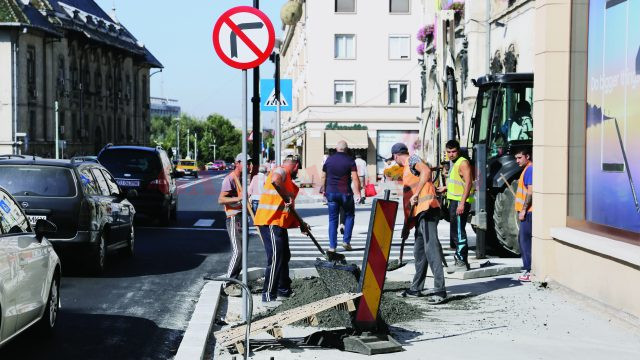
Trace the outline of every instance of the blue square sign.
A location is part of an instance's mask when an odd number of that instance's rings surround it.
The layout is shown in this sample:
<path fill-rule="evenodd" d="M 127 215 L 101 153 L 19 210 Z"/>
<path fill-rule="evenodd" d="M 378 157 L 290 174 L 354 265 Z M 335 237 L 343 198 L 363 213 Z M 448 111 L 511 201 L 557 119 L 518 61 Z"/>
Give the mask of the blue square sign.
<path fill-rule="evenodd" d="M 261 111 L 277 112 L 277 101 L 275 95 L 275 83 L 274 79 L 261 79 L 260 83 Z M 292 111 L 292 79 L 280 79 L 280 91 L 281 111 Z"/>

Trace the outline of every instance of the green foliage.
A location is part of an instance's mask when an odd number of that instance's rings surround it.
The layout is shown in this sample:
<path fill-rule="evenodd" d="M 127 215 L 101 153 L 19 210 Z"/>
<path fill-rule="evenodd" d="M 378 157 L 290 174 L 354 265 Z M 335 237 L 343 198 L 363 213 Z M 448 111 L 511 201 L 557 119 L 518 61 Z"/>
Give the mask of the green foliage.
<path fill-rule="evenodd" d="M 178 121 L 167 117 L 154 117 L 151 121 L 151 141 L 156 145 L 160 145 L 171 155 L 171 148 L 177 147 L 177 126 L 179 122 L 180 136 L 180 158 L 187 158 L 187 129 L 189 134 L 189 148 L 191 156 L 194 156 L 195 140 L 197 136 L 198 158 L 198 164 L 202 165 L 215 160 L 232 161 L 241 150 L 241 131 L 235 128 L 229 120 L 218 114 L 213 114 L 203 120 L 183 114 Z M 216 143 L 216 159 L 214 159 L 214 148 L 209 146 Z"/>
<path fill-rule="evenodd" d="M 366 130 L 368 129 L 366 125 L 357 124 L 351 125 L 340 125 L 336 122 L 331 122 L 326 125 L 325 129 L 328 130 Z"/>

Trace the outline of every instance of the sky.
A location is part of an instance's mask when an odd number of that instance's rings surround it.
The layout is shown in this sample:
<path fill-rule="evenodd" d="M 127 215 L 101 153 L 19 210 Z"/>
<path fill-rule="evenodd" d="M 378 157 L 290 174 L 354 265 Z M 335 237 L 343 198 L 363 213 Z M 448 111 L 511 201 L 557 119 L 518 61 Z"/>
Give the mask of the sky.
<path fill-rule="evenodd" d="M 183 112 L 203 119 L 210 114 L 217 113 L 229 118 L 237 127 L 241 126 L 242 108 L 242 71 L 231 68 L 222 62 L 215 53 L 212 42 L 212 33 L 214 25 L 219 16 L 227 10 L 237 6 L 253 6 L 253 0 L 191 0 L 187 1 L 165 0 L 95 0 L 109 14 L 115 3 L 117 17 L 122 24 L 157 57 L 164 66 L 163 71 L 151 76 L 151 97 L 165 97 L 178 100 Z M 287 0 L 261 0 L 259 8 L 268 15 L 276 30 L 276 37 L 282 37 L 281 23 L 279 15 L 280 8 Z M 261 78 L 273 78 L 273 64 L 267 60 L 260 68 Z M 262 113 L 261 117 L 264 127 L 270 128 L 275 115 L 270 113 Z M 249 126 L 251 126 L 251 116 L 250 99 L 252 90 L 251 83 L 252 75 L 250 69 L 248 73 L 249 83 Z"/>

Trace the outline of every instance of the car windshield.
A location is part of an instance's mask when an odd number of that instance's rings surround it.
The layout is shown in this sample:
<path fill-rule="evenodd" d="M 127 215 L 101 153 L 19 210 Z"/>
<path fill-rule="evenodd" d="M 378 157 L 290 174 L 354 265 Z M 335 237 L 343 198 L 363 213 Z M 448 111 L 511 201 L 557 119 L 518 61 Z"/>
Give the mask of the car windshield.
<path fill-rule="evenodd" d="M 195 166 L 195 162 L 193 161 L 180 161 L 179 165 L 186 166 Z"/>
<path fill-rule="evenodd" d="M 147 177 L 154 178 L 161 172 L 162 168 L 158 156 L 154 153 L 149 151 L 130 149 L 109 149 L 100 153 L 99 162 L 104 166 L 116 177 L 121 177 L 125 174 L 136 175 L 143 175 Z"/>
<path fill-rule="evenodd" d="M 71 169 L 51 166 L 41 166 L 27 165 L 23 166 L 3 165 L 0 168 L 0 186 L 4 187 L 8 192 L 15 196 L 67 197 L 73 197 L 76 193 L 76 188 Z"/>

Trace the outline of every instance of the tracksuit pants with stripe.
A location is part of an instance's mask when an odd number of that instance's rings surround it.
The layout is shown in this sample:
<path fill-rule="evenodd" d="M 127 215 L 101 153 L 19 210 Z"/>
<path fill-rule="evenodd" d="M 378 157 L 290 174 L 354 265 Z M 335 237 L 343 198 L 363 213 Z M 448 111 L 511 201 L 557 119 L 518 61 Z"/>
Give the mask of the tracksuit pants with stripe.
<path fill-rule="evenodd" d="M 455 245 L 455 252 L 454 256 L 457 260 L 465 262 L 463 263 L 468 263 L 468 244 L 466 230 L 465 229 L 470 210 L 470 203 L 465 203 L 464 211 L 462 215 L 457 215 L 456 212 L 459 202 L 455 200 L 449 200 L 450 230 L 450 242 Z"/>
<path fill-rule="evenodd" d="M 226 276 L 230 278 L 238 279 L 240 274 L 242 263 L 242 213 L 226 218 L 226 226 L 231 245 L 232 253 L 228 267 Z"/>
<path fill-rule="evenodd" d="M 258 226 L 262 236 L 267 257 L 267 265 L 265 271 L 265 278 L 262 295 L 262 301 L 275 301 L 279 295 L 287 298 L 291 293 L 291 280 L 289 276 L 289 263 L 291 256 L 287 229 L 273 225 Z"/>

